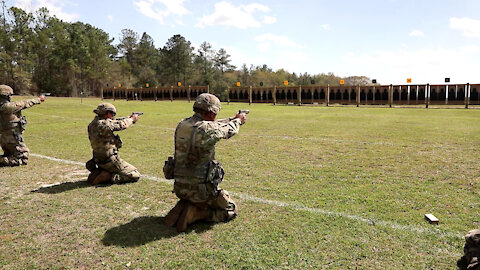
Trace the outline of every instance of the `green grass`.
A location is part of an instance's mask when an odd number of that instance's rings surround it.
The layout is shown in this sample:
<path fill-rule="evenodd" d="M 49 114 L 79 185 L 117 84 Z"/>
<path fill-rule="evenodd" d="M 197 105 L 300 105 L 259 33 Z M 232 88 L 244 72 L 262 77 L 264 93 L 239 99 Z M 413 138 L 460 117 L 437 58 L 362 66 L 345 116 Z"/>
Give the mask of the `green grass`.
<path fill-rule="evenodd" d="M 135 184 L 92 187 L 85 184 L 86 170 L 80 166 L 66 164 L 32 156 L 28 166 L 13 168 L 0 168 L 0 268 L 11 269 L 114 268 L 155 269 L 306 269 L 457 269 L 457 263 L 463 254 L 463 236 L 469 230 L 479 227 L 480 181 L 478 166 L 480 135 L 480 110 L 404 108 L 297 106 L 224 103 L 219 118 L 231 116 L 240 108 L 252 110 L 237 136 L 217 144 L 217 158 L 225 166 L 226 178 L 220 186 L 231 192 L 241 214 L 233 222 L 216 224 L 204 223 L 193 224 L 187 232 L 179 234 L 162 224 L 165 215 L 176 202 L 176 197 L 171 193 L 172 185 L 144 178 Z M 93 99 L 50 98 L 43 104 L 24 111 L 29 123 L 24 137 L 32 153 L 83 163 L 92 156 L 86 129 L 94 115 L 92 111 L 101 100 Z M 125 143 L 119 154 L 145 175 L 162 177 L 163 160 L 173 153 L 173 134 L 178 121 L 192 114 L 192 103 L 183 102 L 123 101 L 114 101 L 118 116 L 128 116 L 133 110 L 146 112 L 136 125 L 119 133 Z M 440 219 L 440 225 L 430 225 L 424 218 L 425 213 L 432 213 Z M 41 185 L 58 183 L 50 188 Z"/>

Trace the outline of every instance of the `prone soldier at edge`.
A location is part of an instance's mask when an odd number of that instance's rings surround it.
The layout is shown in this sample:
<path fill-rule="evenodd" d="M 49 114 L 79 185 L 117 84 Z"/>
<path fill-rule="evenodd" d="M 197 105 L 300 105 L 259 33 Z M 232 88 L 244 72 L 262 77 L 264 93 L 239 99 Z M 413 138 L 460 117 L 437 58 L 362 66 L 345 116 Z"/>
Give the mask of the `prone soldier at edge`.
<path fill-rule="evenodd" d="M 13 89 L 7 85 L 0 85 L 0 144 L 4 153 L 0 157 L 0 167 L 9 166 L 14 166 L 27 165 L 29 154 L 29 149 L 24 142 L 22 135 L 25 129 L 27 122 L 21 111 L 28 108 L 45 101 L 45 96 L 41 95 L 37 98 L 28 99 L 16 102 L 12 102 L 10 98 L 13 94 Z"/>
<path fill-rule="evenodd" d="M 185 231 L 188 225 L 198 220 L 205 220 L 217 222 L 233 220 L 237 215 L 237 209 L 235 203 L 230 197 L 227 191 L 217 187 L 223 179 L 224 171 L 220 163 L 215 160 L 215 144 L 222 139 L 228 139 L 238 133 L 240 126 L 246 122 L 246 113 L 240 113 L 231 118 L 216 120 L 216 116 L 221 108 L 220 101 L 216 96 L 204 93 L 197 97 L 193 106 L 194 115 L 181 121 L 178 125 L 175 132 L 175 152 L 174 159 L 168 158 L 174 163 L 172 172 L 166 172 L 166 177 L 175 179 L 173 191 L 180 200 L 172 210 L 167 214 L 165 221 L 166 226 L 175 226 L 178 232 Z"/>
<path fill-rule="evenodd" d="M 133 113 L 128 117 L 115 119 L 116 109 L 111 103 L 100 103 L 93 112 L 97 114 L 89 125 L 88 130 L 89 138 L 93 152 L 93 158 L 86 163 L 86 168 L 91 172 L 87 181 L 93 185 L 104 183 L 121 183 L 134 182 L 138 181 L 141 175 L 135 167 L 128 163 L 118 156 L 118 149 L 122 147 L 122 142 L 119 136 L 112 132 L 123 130 L 136 123 L 141 113 Z"/>

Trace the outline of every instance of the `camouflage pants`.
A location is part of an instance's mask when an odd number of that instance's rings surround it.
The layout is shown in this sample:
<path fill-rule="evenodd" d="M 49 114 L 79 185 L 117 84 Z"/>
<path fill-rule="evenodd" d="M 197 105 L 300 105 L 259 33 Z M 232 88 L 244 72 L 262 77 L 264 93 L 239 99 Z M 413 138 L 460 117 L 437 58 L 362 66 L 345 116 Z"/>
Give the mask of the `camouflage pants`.
<path fill-rule="evenodd" d="M 211 184 L 205 184 L 206 188 L 206 192 L 199 191 L 199 186 L 196 186 L 175 182 L 174 187 L 174 191 L 178 198 L 187 200 L 200 206 L 201 207 L 203 206 L 208 208 L 212 211 L 209 220 L 209 221 L 218 222 L 229 221 L 237 216 L 237 208 L 235 202 L 231 198 L 226 190 L 220 189 L 217 187 L 215 187 Z M 212 193 L 215 188 L 217 190 L 217 194 L 215 197 Z M 209 194 L 205 200 L 205 193 Z"/>
<path fill-rule="evenodd" d="M 20 132 L 14 131 L 6 131 L 0 133 L 0 144 L 3 151 L 4 152 L 2 156 L 0 156 L 0 167 L 7 166 L 13 166 L 26 165 L 28 161 L 29 153 L 30 151 L 24 142 Z"/>
<path fill-rule="evenodd" d="M 135 167 L 116 155 L 112 155 L 107 163 L 99 164 L 98 165 L 100 168 L 112 173 L 114 182 L 119 183 L 135 182 L 139 180 L 141 175 Z"/>

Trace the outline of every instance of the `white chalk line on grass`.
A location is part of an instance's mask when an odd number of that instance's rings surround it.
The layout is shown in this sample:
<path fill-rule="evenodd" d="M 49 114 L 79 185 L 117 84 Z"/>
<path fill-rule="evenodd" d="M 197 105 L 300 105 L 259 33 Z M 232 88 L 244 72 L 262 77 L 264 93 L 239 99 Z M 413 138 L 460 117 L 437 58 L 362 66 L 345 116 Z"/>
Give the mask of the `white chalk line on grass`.
<path fill-rule="evenodd" d="M 295 203 L 272 200 L 265 199 L 248 195 L 246 194 L 235 192 L 230 192 L 230 194 L 245 200 L 281 207 L 287 207 L 302 211 L 306 211 L 312 213 L 316 213 L 329 216 L 345 218 L 348 219 L 377 226 L 378 225 L 402 231 L 408 231 L 421 234 L 426 234 L 452 238 L 463 238 L 463 235 L 450 232 L 445 232 L 439 229 L 427 228 L 409 225 L 402 225 L 394 222 L 388 221 L 370 219 L 355 215 L 348 214 L 343 212 L 337 212 L 325 210 L 326 209 L 308 207 Z M 57 162 L 74 165 L 82 166 L 86 163 L 57 158 L 33 153 L 31 153 L 30 156 L 41 158 Z M 144 178 L 158 182 L 171 185 L 174 181 L 148 175 L 142 175 L 142 178 Z"/>

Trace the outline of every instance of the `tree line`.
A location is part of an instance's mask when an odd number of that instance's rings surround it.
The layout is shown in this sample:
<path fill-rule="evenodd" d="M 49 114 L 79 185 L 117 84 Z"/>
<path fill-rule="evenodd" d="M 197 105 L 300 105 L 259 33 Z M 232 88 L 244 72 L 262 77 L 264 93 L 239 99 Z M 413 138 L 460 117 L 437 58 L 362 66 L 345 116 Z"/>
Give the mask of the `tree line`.
<path fill-rule="evenodd" d="M 149 87 L 175 85 L 180 82 L 184 85 L 209 85 L 212 92 L 225 98 L 226 89 L 240 81 L 242 86 L 252 85 L 261 86 L 283 85 L 284 80 L 289 81 L 289 85 L 329 84 L 338 86 L 340 79 L 344 79 L 346 85 L 364 85 L 370 83 L 370 79 L 363 76 L 355 76 L 340 78 L 332 73 L 311 75 L 307 73 L 299 74 L 289 72 L 283 69 L 274 71 L 266 65 L 256 66 L 244 64 L 238 68 L 231 64 L 230 55 L 222 48 L 216 51 L 209 42 L 204 42 L 197 48 L 193 47 L 190 41 L 180 35 L 173 35 L 162 48 L 155 48 L 153 38 L 146 33 L 141 35 L 130 29 L 122 29 L 118 45 L 113 45 L 114 40 L 103 30 L 82 22 L 69 23 L 52 16 L 46 8 L 41 8 L 33 13 L 29 13 L 17 7 L 5 8 L 5 2 L 1 0 L 2 10 L 0 17 L 0 83 L 12 86 L 15 92 L 21 94 L 47 92 L 60 96 L 99 95 L 101 88 L 106 86 L 145 87 L 148 82 Z"/>

